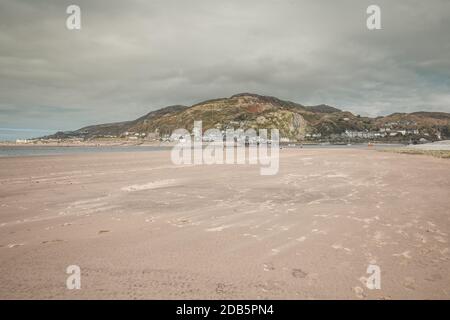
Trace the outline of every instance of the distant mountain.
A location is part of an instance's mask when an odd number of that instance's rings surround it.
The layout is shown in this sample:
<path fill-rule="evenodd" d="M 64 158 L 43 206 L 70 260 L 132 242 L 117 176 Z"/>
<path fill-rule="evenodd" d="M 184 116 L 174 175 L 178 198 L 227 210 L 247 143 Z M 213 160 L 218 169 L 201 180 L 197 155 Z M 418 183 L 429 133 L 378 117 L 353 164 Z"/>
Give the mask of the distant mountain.
<path fill-rule="evenodd" d="M 174 130 L 180 128 L 192 130 L 194 121 L 203 120 L 203 130 L 214 128 L 223 130 L 229 127 L 246 129 L 251 128 L 258 129 L 267 128 L 279 128 L 281 137 L 297 140 L 317 138 L 323 139 L 328 138 L 337 139 L 344 136 L 347 132 L 355 133 L 355 137 L 374 137 L 374 133 L 383 132 L 380 138 L 387 138 L 397 136 L 394 132 L 399 132 L 402 137 L 411 136 L 415 138 L 426 137 L 431 140 L 442 138 L 450 138 L 450 113 L 432 112 L 395 113 L 385 117 L 370 118 L 357 115 L 327 105 L 305 106 L 294 102 L 281 100 L 275 97 L 246 93 L 241 93 L 230 97 L 210 100 L 195 104 L 189 107 L 180 105 L 171 106 L 151 112 L 144 116 L 132 121 L 88 126 L 72 132 L 60 132 L 45 138 L 55 138 L 59 139 L 76 138 L 89 139 L 103 137 L 124 137 L 135 135 L 157 138 L 169 135 Z"/>

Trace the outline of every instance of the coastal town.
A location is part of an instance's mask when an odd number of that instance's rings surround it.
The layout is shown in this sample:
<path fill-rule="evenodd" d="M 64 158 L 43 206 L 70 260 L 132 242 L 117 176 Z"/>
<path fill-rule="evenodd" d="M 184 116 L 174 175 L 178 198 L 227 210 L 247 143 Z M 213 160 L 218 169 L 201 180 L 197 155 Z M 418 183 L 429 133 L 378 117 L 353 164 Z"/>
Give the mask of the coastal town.
<path fill-rule="evenodd" d="M 280 136 L 280 143 L 322 143 L 327 142 L 339 144 L 346 143 L 362 143 L 366 142 L 395 143 L 402 143 L 417 144 L 443 140 L 441 132 L 437 130 L 436 131 L 405 128 L 397 123 L 390 123 L 385 127 L 381 128 L 377 131 L 368 131 L 346 130 L 341 133 L 335 133 L 328 135 L 324 135 L 321 133 L 306 133 L 302 139 L 294 139 L 287 137 Z M 15 144 L 50 144 L 55 143 L 68 144 L 99 143 L 132 143 L 136 144 L 145 143 L 172 142 L 176 142 L 180 139 L 176 135 L 170 134 L 162 134 L 157 130 L 154 132 L 130 132 L 126 131 L 119 135 L 99 135 L 92 137 L 86 137 L 86 132 L 64 132 L 64 137 L 46 137 L 30 139 L 16 139 Z M 248 130 L 235 130 L 234 136 L 237 141 L 248 141 L 251 143 L 257 143 L 257 140 L 249 135 Z M 207 133 L 203 134 L 203 141 L 208 142 L 225 140 L 226 130 L 221 130 L 221 135 L 216 133 Z"/>

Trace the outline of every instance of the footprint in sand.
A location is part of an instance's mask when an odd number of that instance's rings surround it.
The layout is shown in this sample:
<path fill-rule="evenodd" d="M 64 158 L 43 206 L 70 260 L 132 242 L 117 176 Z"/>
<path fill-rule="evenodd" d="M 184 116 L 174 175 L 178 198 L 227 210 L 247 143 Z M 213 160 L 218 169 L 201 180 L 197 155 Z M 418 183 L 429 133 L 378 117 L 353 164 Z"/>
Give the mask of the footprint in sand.
<path fill-rule="evenodd" d="M 232 285 L 228 285 L 223 283 L 218 283 L 216 287 L 216 293 L 219 294 L 231 294 L 233 292 L 232 287 Z"/>
<path fill-rule="evenodd" d="M 264 266 L 264 271 L 271 271 L 275 270 L 275 268 L 273 264 L 274 263 L 265 263 Z"/>
<path fill-rule="evenodd" d="M 182 227 L 191 223 L 191 220 L 190 220 L 186 218 L 178 218 L 180 219 L 166 221 L 170 224 L 178 227 Z"/>
<path fill-rule="evenodd" d="M 63 242 L 64 240 L 59 239 L 56 239 L 52 240 L 46 240 L 41 242 L 42 244 L 53 243 Z"/>
<path fill-rule="evenodd" d="M 302 270 L 298 268 L 296 269 L 292 269 L 292 276 L 296 278 L 302 278 L 302 279 L 306 277 L 309 274 L 307 273 Z"/>
<path fill-rule="evenodd" d="M 403 286 L 408 289 L 411 290 L 415 290 L 415 279 L 411 277 L 406 277 L 404 280 Z"/>
<path fill-rule="evenodd" d="M 317 234 L 326 235 L 328 232 L 324 230 L 314 229 L 313 230 L 312 228 L 311 233 Z"/>
<path fill-rule="evenodd" d="M 358 287 L 353 287 L 352 290 L 354 292 L 356 297 L 360 299 L 361 299 L 365 298 L 366 294 L 365 296 L 364 291 L 361 287 L 357 286 Z"/>
<path fill-rule="evenodd" d="M 414 236 L 418 239 L 416 240 L 424 244 L 428 242 L 427 241 L 426 237 L 419 233 L 416 233 Z"/>
<path fill-rule="evenodd" d="M 350 254 L 352 250 L 348 248 L 344 247 L 340 244 L 333 244 L 331 247 L 336 250 L 344 250 L 345 252 Z"/>
<path fill-rule="evenodd" d="M 443 243 L 447 243 L 447 240 L 445 239 L 441 236 L 434 236 L 434 239 L 439 242 Z"/>
<path fill-rule="evenodd" d="M 442 275 L 438 274 L 432 274 L 432 275 L 424 279 L 431 282 L 437 281 L 441 281 L 443 279 Z"/>

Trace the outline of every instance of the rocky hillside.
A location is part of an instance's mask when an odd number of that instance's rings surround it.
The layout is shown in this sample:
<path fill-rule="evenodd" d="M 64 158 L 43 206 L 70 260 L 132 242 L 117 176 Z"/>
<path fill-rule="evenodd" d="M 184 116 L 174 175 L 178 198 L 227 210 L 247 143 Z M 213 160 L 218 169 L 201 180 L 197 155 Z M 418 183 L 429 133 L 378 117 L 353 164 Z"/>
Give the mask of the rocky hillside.
<path fill-rule="evenodd" d="M 180 105 L 167 107 L 150 113 L 133 121 L 88 126 L 72 132 L 59 132 L 47 138 L 80 138 L 87 139 L 103 137 L 125 137 L 136 136 L 157 139 L 168 135 L 174 130 L 180 128 L 192 130 L 194 120 L 203 120 L 203 130 L 214 128 L 223 130 L 230 127 L 243 129 L 278 128 L 282 137 L 292 140 L 304 140 L 334 138 L 344 137 L 346 133 L 351 132 L 357 134 L 372 133 L 371 137 L 376 133 L 383 131 L 385 138 L 393 137 L 393 132 L 407 130 L 400 135 L 405 136 L 407 132 L 417 137 L 424 135 L 431 140 L 450 137 L 450 114 L 445 113 L 418 112 L 409 114 L 397 113 L 384 117 L 371 118 L 358 116 L 327 105 L 307 106 L 273 97 L 244 93 L 225 98 L 205 101 L 189 107 Z"/>

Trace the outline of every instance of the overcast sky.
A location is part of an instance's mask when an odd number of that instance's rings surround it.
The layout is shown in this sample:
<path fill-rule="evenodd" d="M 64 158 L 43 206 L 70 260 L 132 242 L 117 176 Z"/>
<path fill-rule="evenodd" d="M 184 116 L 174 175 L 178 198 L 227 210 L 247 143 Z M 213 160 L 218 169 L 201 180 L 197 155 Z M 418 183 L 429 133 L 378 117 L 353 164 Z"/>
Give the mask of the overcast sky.
<path fill-rule="evenodd" d="M 0 0 L 0 128 L 75 129 L 90 124 L 134 119 L 150 111 L 167 105 L 180 104 L 188 105 L 211 98 L 226 97 L 242 92 L 270 95 L 308 105 L 324 103 L 360 114 L 373 116 L 421 110 L 450 112 L 450 0 L 444 0 L 355 0 L 351 1 L 341 0 L 173 0 L 97 1 Z M 366 27 L 366 9 L 371 3 L 381 6 L 382 30 L 369 31 Z M 66 7 L 74 3 L 81 7 L 81 31 L 66 30 Z"/>

